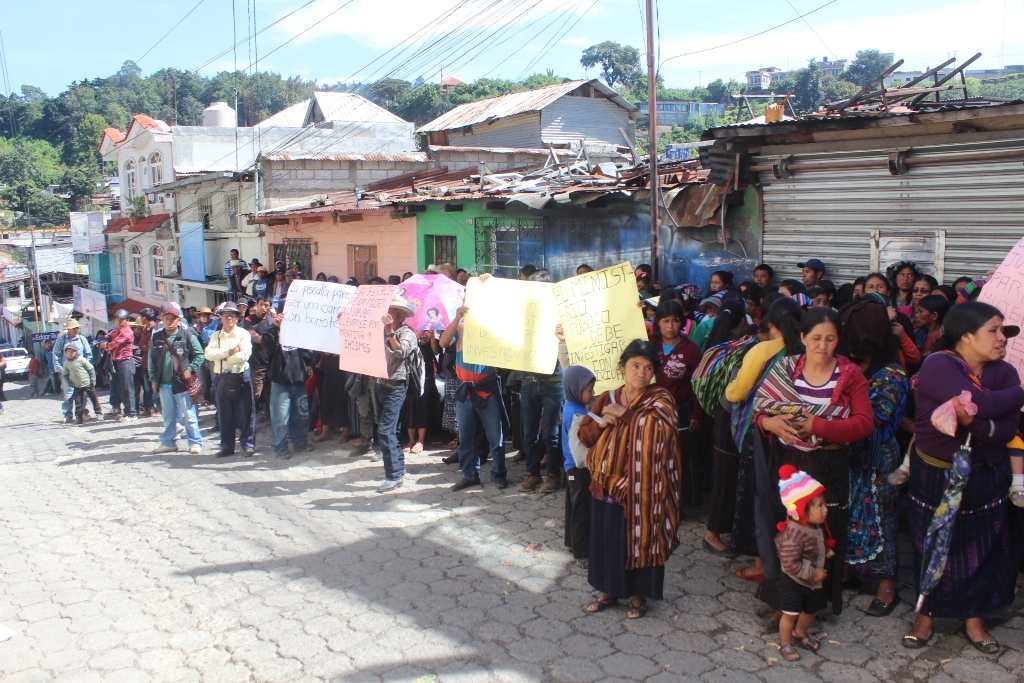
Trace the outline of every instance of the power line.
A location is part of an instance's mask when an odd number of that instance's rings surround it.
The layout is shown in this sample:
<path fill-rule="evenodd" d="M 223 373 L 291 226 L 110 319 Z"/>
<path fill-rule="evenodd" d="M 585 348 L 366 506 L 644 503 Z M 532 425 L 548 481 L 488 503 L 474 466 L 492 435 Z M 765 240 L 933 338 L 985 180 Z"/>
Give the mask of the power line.
<path fill-rule="evenodd" d="M 136 65 L 151 52 L 199 7 L 206 0 L 199 0 L 185 16 L 183 17 L 155 43 L 139 58 L 135 60 Z"/>
<path fill-rule="evenodd" d="M 807 26 L 829 52 L 838 60 L 840 59 L 837 54 L 823 39 L 804 17 L 800 17 Z M 795 7 L 790 0 L 786 0 L 787 3 L 794 12 L 799 15 L 799 11 Z"/>
<path fill-rule="evenodd" d="M 760 36 L 795 22 L 818 11 L 838 2 L 838 0 L 830 0 L 830 1 L 792 19 L 767 29 L 758 32 L 751 35 L 716 46 L 680 54 L 666 59 L 659 66 L 659 70 L 667 62 L 678 58 L 712 51 L 737 44 Z"/>
<path fill-rule="evenodd" d="M 278 19 L 264 27 L 258 31 L 254 31 L 253 38 L 266 31 L 291 16 L 317 1 L 318 0 L 308 0 L 306 3 L 287 13 Z M 200 70 L 211 64 L 225 55 L 238 45 L 236 45 L 226 49 L 209 59 L 199 66 L 191 71 L 197 74 Z"/>

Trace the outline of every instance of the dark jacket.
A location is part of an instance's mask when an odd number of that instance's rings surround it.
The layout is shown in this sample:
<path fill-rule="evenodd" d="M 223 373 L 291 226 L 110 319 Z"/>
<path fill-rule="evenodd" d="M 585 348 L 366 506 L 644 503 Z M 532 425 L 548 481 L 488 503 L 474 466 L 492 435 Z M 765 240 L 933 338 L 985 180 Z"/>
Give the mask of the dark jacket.
<path fill-rule="evenodd" d="M 180 372 L 174 372 L 171 356 L 168 349 L 167 331 L 162 329 L 153 333 L 149 354 L 148 365 L 150 371 L 151 381 L 161 384 L 171 383 L 173 393 L 177 394 L 187 391 L 187 387 Z M 198 372 L 205 359 L 202 347 L 195 330 L 181 324 L 170 342 L 177 354 L 192 374 Z"/>
<path fill-rule="evenodd" d="M 271 382 L 279 384 L 296 384 L 305 383 L 307 376 L 306 368 L 313 366 L 315 359 L 312 351 L 281 345 L 279 337 L 280 329 L 276 326 L 271 326 L 263 336 L 262 347 L 267 357 L 268 375 Z"/>

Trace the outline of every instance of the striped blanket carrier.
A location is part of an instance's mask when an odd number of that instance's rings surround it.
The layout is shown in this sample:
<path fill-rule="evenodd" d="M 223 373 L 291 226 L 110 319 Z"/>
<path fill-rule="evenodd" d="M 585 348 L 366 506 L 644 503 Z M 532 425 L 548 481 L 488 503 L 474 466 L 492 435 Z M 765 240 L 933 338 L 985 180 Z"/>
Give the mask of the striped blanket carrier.
<path fill-rule="evenodd" d="M 793 379 L 796 374 L 796 363 L 800 356 L 790 356 L 780 359 L 766 375 L 757 391 L 753 404 L 754 411 L 769 415 L 795 415 L 805 410 L 816 417 L 824 419 L 843 419 L 849 417 L 851 411 L 849 406 L 837 405 L 815 405 L 804 402 L 794 387 Z M 813 434 L 807 441 L 799 440 L 789 446 L 798 450 L 809 452 L 819 450 L 829 445 L 828 441 Z"/>
<path fill-rule="evenodd" d="M 709 414 L 714 414 L 719 403 L 732 376 L 733 370 L 739 366 L 747 351 L 757 344 L 757 338 L 749 334 L 739 339 L 720 344 L 707 350 L 693 375 L 692 382 L 693 391 L 703 410 Z"/>

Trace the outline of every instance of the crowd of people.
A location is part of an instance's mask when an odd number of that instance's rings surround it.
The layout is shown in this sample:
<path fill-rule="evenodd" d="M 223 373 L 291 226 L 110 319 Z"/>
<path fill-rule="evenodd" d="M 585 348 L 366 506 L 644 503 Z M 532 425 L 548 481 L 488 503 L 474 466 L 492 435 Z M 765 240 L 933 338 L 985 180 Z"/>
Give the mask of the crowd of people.
<path fill-rule="evenodd" d="M 920 600 L 917 621 L 901 644 L 913 649 L 928 645 L 936 617 L 959 619 L 972 646 L 989 655 L 1001 649 L 981 619 L 1010 604 L 1021 559 L 1012 506 L 1024 506 L 1024 443 L 1018 435 L 1024 392 L 1015 368 L 1005 361 L 1007 339 L 1020 332 L 995 307 L 976 301 L 985 282 L 963 277 L 945 286 L 907 261 L 836 286 L 819 258 L 800 263 L 802 279 L 775 281 L 773 267 L 762 263 L 740 284 L 729 270 L 713 272 L 707 291 L 695 283 L 659 288 L 648 265 L 636 269 L 638 303 L 648 323 L 648 339 L 632 340 L 619 359 L 622 386 L 595 396 L 593 373 L 572 364 L 559 327 L 559 361 L 549 374 L 514 372 L 468 362 L 463 358 L 463 324 L 473 310 L 462 304 L 449 323 L 413 330 L 405 323 L 416 311 L 397 293 L 382 320 L 388 376 L 380 379 L 339 370 L 338 356 L 282 345 L 279 332 L 289 284 L 305 277 L 299 265 L 245 263 L 235 251 L 225 267 L 231 299 L 214 309 L 184 310 L 174 302 L 135 314 L 117 310 L 112 328 L 87 340 L 74 319 L 35 362 L 34 393 L 61 393 L 64 422 L 80 422 L 102 414 L 95 388 L 111 386 L 109 412 L 124 421 L 161 416 L 164 427 L 156 453 L 174 453 L 183 438 L 194 455 L 204 452 L 197 405 L 213 405 L 219 457 L 255 455 L 260 424 L 270 422 L 269 446 L 280 459 L 334 439 L 355 456 L 380 453 L 384 471 L 383 494 L 403 487 L 406 455 L 423 453 L 428 435 L 444 435 L 443 462 L 459 466 L 454 492 L 479 487 L 487 460 L 494 487 L 509 487 L 505 442 L 511 441 L 526 470 L 517 490 L 550 494 L 565 488 L 565 544 L 599 595 L 585 611 L 600 612 L 628 600 L 626 618 L 640 618 L 664 593 L 665 562 L 679 544 L 677 531 L 683 508 L 707 506 L 704 552 L 726 559 L 744 558 L 735 576 L 757 584 L 756 595 L 771 609 L 759 628 L 780 633 L 782 658 L 799 659 L 798 649 L 817 651 L 814 616 L 825 609 L 841 613 L 844 591 L 860 585 L 875 593 L 866 614 L 885 618 L 901 602 L 897 587 L 901 498 L 906 498 Z M 425 269 L 464 284 L 471 274 L 444 264 Z M 549 272 L 526 265 L 517 277 L 547 283 Z M 944 407 L 955 424 L 943 427 L 932 415 Z M 407 273 L 368 284 L 399 284 L 413 275 Z M 498 269 L 480 278 L 507 276 Z M 340 282 L 320 272 L 315 279 Z"/>

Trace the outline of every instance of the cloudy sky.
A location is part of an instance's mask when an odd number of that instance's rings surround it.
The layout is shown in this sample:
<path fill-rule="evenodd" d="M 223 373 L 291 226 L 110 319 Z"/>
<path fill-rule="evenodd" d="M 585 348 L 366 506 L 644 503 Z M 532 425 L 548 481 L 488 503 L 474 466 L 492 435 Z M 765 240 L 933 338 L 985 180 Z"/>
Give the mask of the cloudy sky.
<path fill-rule="evenodd" d="M 258 52 L 259 68 L 329 83 L 390 77 L 436 81 L 451 74 L 466 81 L 485 76 L 515 79 L 549 69 L 569 77 L 590 76 L 578 62 L 583 48 L 608 39 L 645 49 L 640 0 L 186 0 L 175 1 L 39 0 L 5 3 L 5 20 L 1 24 L 10 88 L 32 83 L 55 95 L 74 80 L 113 74 L 127 58 L 137 61 L 145 74 L 168 66 L 209 74 L 231 68 L 252 69 Z M 660 44 L 657 51 L 663 77 L 669 86 L 687 87 L 719 78 L 742 80 L 744 71 L 762 66 L 797 68 L 813 57 L 852 58 L 858 49 L 876 48 L 906 60 L 905 68 L 926 68 L 954 56 L 962 60 L 980 51 L 984 56 L 973 66 L 988 67 L 1024 63 L 1024 33 L 1011 28 L 1024 26 L 1024 0 L 797 0 L 736 0 L 724 3 L 660 0 Z M 41 15 L 53 18 L 41 27 Z M 251 40 L 254 22 L 259 34 Z"/>

